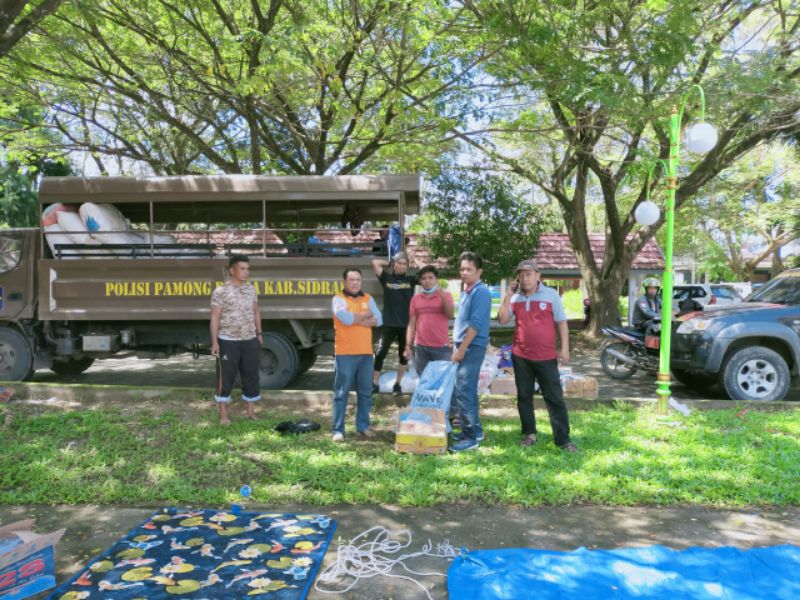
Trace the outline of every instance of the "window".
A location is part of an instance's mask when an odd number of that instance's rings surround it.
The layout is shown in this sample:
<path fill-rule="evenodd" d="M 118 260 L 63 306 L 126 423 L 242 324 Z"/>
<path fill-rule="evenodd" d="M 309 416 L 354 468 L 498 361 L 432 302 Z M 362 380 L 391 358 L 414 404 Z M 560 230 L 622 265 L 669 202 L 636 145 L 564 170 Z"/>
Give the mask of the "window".
<path fill-rule="evenodd" d="M 19 264 L 22 258 L 23 238 L 16 235 L 0 235 L 0 273 L 4 273 L 15 269 Z"/>

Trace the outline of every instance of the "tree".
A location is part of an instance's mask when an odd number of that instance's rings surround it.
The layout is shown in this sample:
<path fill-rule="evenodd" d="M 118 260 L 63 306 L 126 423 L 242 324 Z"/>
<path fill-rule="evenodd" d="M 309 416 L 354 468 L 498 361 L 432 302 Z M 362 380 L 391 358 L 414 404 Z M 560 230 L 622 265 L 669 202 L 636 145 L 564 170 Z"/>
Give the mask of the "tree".
<path fill-rule="evenodd" d="M 494 84 L 494 97 L 485 103 L 480 126 L 455 132 L 463 141 L 487 154 L 495 163 L 532 182 L 557 201 L 593 305 L 591 329 L 594 333 L 617 318 L 616 299 L 636 254 L 661 226 L 664 218 L 650 227 L 637 226 L 632 211 L 644 200 L 648 184 L 656 200 L 662 179 L 659 171 L 648 181 L 648 162 L 669 157 L 667 122 L 671 110 L 692 84 L 703 84 L 709 99 L 709 117 L 721 130 L 718 145 L 699 161 L 684 155 L 676 196 L 678 210 L 725 169 L 759 144 L 800 132 L 800 97 L 798 93 L 800 13 L 784 3 L 762 1 L 744 2 L 681 0 L 676 1 L 555 3 L 532 0 L 464 0 L 484 30 L 484 42 L 494 59 L 485 66 Z M 602 196 L 607 234 L 604 261 L 599 265 L 590 248 L 586 218 L 587 197 Z M 697 117 L 697 105 L 690 102 L 684 116 L 684 125 Z"/>
<path fill-rule="evenodd" d="M 100 173 L 106 172 L 109 157 L 123 166 L 131 161 L 145 163 L 156 174 L 217 172 L 238 173 L 349 174 L 364 169 L 416 170 L 434 164 L 443 150 L 440 132 L 453 126 L 465 109 L 466 98 L 460 85 L 482 58 L 459 34 L 464 12 L 441 0 L 421 3 L 380 0 L 284 0 L 225 2 L 214 0 L 75 0 L 42 27 L 36 44 L 21 44 L 2 76 L 31 102 L 48 108 L 50 125 L 65 138 L 64 149 L 91 152 Z"/>
<path fill-rule="evenodd" d="M 480 175 L 449 172 L 433 180 L 431 192 L 427 196 L 423 217 L 428 229 L 422 235 L 422 243 L 429 247 L 432 258 L 445 258 L 452 272 L 457 272 L 458 258 L 463 251 L 470 250 L 480 253 L 485 261 L 483 277 L 486 281 L 497 282 L 512 275 L 519 261 L 535 256 L 540 234 L 550 223 L 544 207 L 534 205 L 521 193 L 511 177 L 491 174 Z"/>
<path fill-rule="evenodd" d="M 723 248 L 729 267 L 736 278 L 748 280 L 759 263 L 772 257 L 772 276 L 784 269 L 780 249 L 799 237 L 791 228 L 788 217 L 800 211 L 800 167 L 793 150 L 782 144 L 773 144 L 755 149 L 720 175 L 716 183 L 706 187 L 709 193 L 698 201 L 703 214 L 701 220 L 707 227 L 711 240 Z M 744 250 L 748 247 L 754 248 L 749 254 Z"/>
<path fill-rule="evenodd" d="M 56 11 L 64 0 L 41 0 L 37 2 L 30 0 L 0 0 L 0 58 L 6 56 L 13 47 L 48 15 Z"/>
<path fill-rule="evenodd" d="M 63 176 L 71 174 L 69 166 L 62 162 L 56 162 L 47 160 L 38 165 L 30 165 L 22 166 L 17 163 L 7 163 L 0 165 L 0 227 L 34 227 L 39 225 L 38 186 L 38 175 L 55 176 Z"/>

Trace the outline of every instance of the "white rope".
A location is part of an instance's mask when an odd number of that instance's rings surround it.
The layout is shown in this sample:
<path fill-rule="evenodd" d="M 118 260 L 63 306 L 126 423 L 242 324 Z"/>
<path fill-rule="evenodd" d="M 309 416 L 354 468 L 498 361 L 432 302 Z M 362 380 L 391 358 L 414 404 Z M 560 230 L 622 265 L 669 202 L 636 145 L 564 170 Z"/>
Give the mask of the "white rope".
<path fill-rule="evenodd" d="M 447 576 L 443 572 L 419 572 L 411 569 L 403 562 L 409 559 L 424 556 L 435 558 L 452 559 L 462 552 L 454 548 L 448 541 L 437 545 L 435 551 L 430 540 L 420 551 L 401 555 L 395 558 L 391 556 L 410 546 L 412 542 L 412 533 L 408 530 L 392 532 L 382 526 L 375 526 L 365 531 L 338 548 L 336 562 L 330 565 L 320 574 L 315 583 L 315 589 L 321 593 L 332 594 L 346 593 L 356 585 L 360 580 L 380 576 L 404 579 L 412 582 L 421 588 L 430 600 L 433 598 L 424 585 L 409 575 L 396 574 L 390 573 L 396 565 L 401 565 L 410 575 L 423 576 Z M 323 589 L 320 585 L 334 586 L 340 579 L 349 578 L 353 579 L 345 589 Z M 404 543 L 401 538 L 407 538 Z"/>

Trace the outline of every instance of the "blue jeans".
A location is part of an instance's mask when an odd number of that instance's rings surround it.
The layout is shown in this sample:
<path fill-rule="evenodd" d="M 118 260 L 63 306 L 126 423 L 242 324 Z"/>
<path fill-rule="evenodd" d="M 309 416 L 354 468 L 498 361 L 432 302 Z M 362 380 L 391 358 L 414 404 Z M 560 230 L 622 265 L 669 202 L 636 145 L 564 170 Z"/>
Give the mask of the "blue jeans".
<path fill-rule="evenodd" d="M 416 372 L 421 376 L 429 362 L 440 360 L 450 360 L 452 355 L 452 349 L 448 346 L 436 347 L 417 345 L 414 348 L 414 359 Z"/>
<path fill-rule="evenodd" d="M 335 369 L 333 407 L 333 432 L 344 433 L 345 414 L 348 396 L 351 389 L 355 388 L 357 396 L 356 429 L 360 432 L 368 429 L 370 425 L 370 415 L 372 396 L 373 366 L 373 355 L 340 355 L 335 357 Z"/>
<path fill-rule="evenodd" d="M 456 381 L 454 395 L 456 414 L 458 414 L 465 439 L 475 440 L 483 435 L 483 431 L 478 412 L 478 398 L 477 393 L 480 369 L 486 353 L 486 347 L 470 345 L 466 351 L 464 358 L 459 364 L 456 374 Z"/>

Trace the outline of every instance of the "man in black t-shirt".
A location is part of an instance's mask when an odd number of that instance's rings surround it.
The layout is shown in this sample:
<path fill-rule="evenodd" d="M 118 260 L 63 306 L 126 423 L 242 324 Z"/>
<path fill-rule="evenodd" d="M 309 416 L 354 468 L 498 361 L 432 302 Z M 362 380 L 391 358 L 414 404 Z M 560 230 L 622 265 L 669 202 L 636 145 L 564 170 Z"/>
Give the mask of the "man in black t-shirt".
<path fill-rule="evenodd" d="M 398 345 L 399 363 L 397 379 L 393 387 L 393 394 L 397 395 L 401 393 L 400 383 L 405 372 L 407 361 L 404 355 L 406 335 L 406 330 L 409 320 L 409 308 L 417 281 L 416 277 L 408 274 L 409 261 L 407 255 L 402 252 L 397 252 L 391 263 L 384 259 L 376 259 L 372 261 L 375 272 L 383 288 L 384 293 L 383 320 L 383 326 L 374 365 L 373 393 L 377 393 L 380 373 L 386 356 L 391 346 L 396 339 Z"/>

